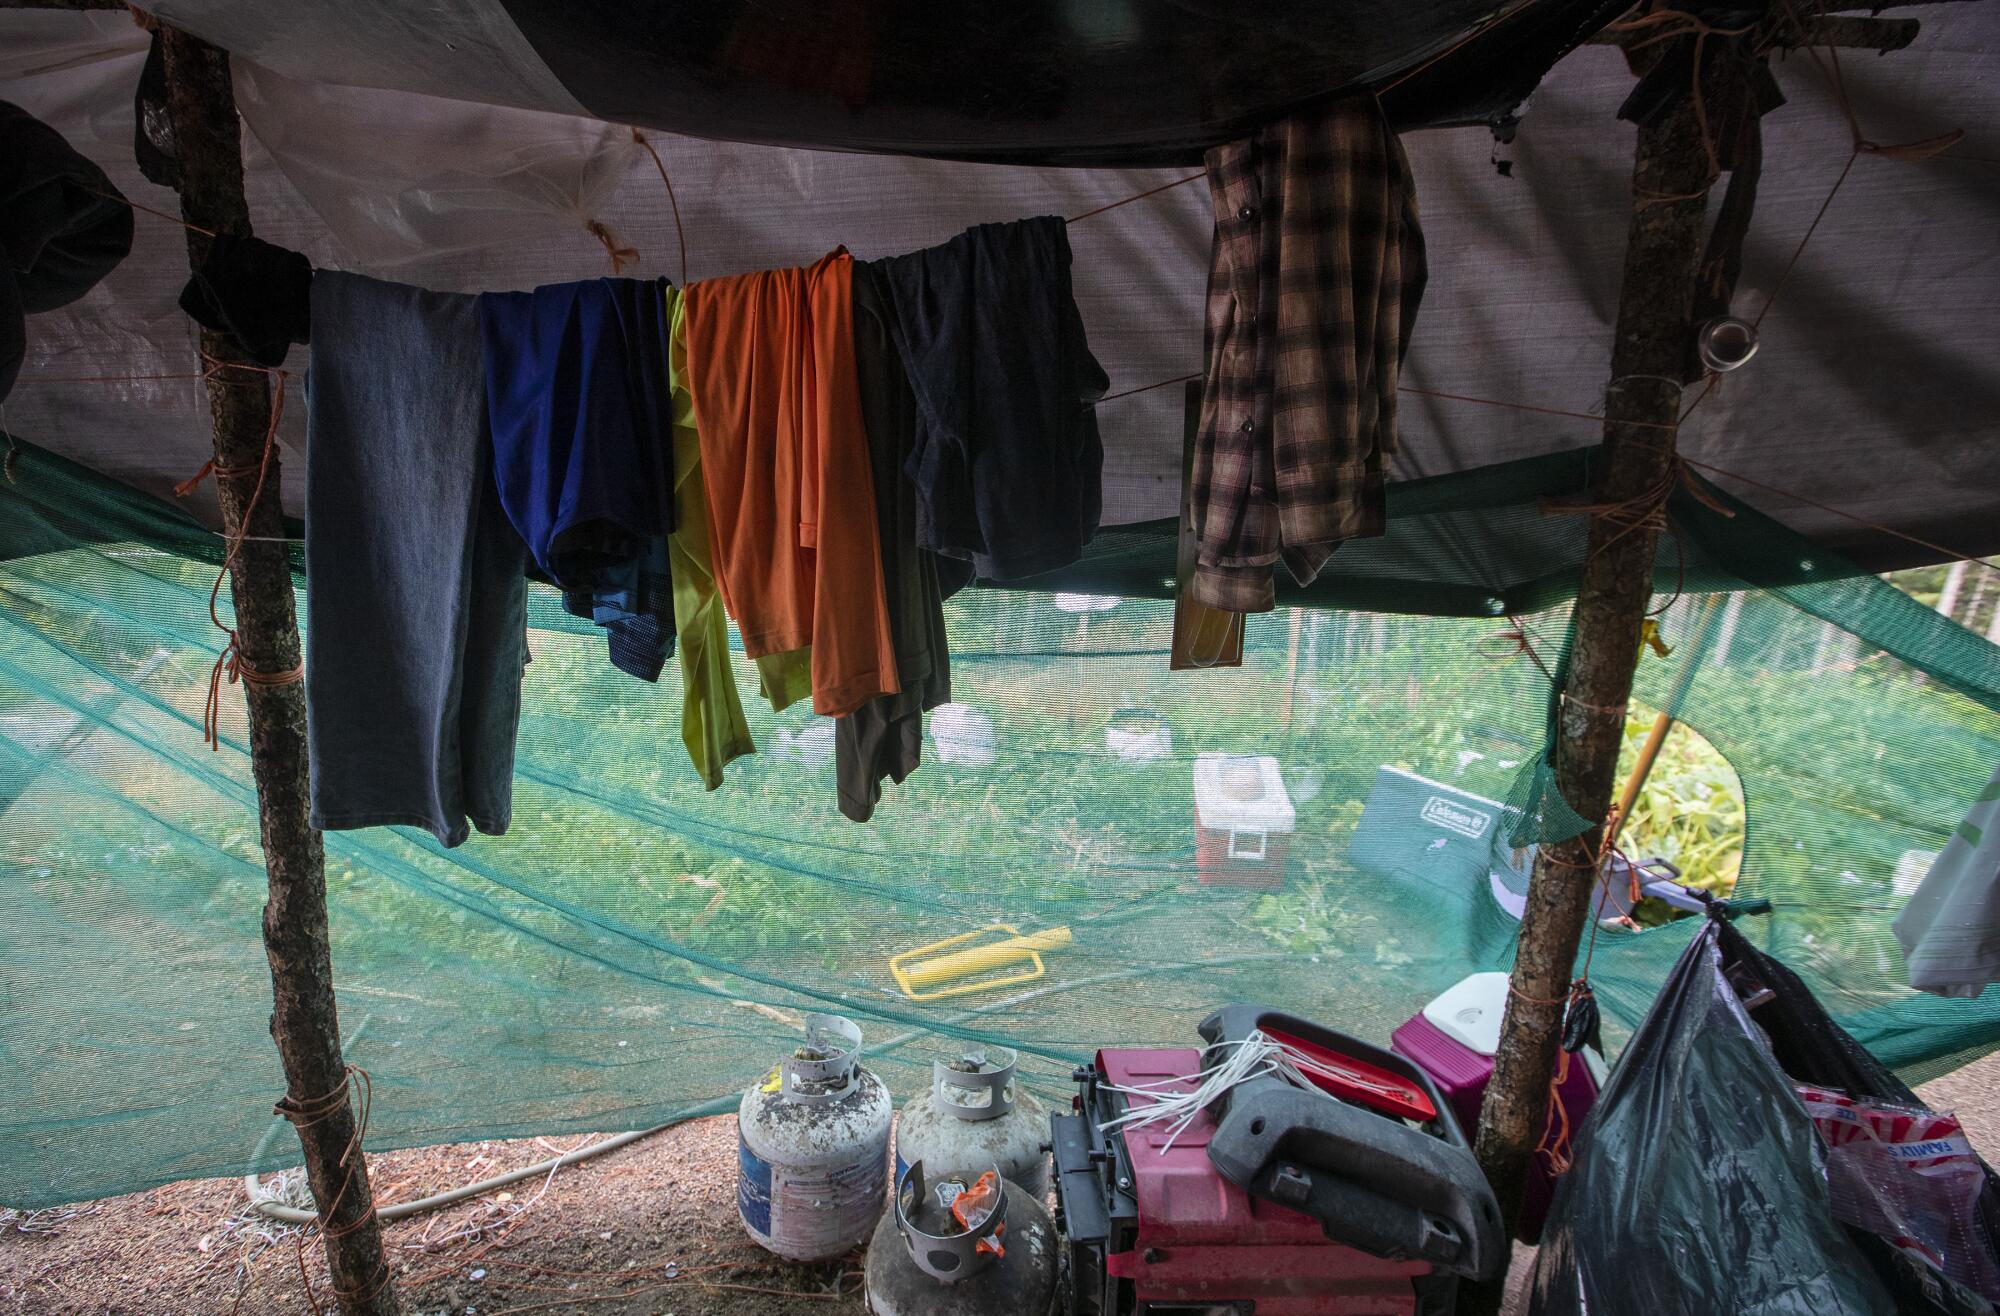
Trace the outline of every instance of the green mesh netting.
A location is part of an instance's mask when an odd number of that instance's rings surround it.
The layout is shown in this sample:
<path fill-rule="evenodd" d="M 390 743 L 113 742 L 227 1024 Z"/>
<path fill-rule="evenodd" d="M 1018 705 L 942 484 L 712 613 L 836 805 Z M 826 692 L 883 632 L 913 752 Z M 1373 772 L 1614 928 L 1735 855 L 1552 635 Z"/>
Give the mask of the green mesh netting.
<path fill-rule="evenodd" d="M 928 760 L 865 827 L 837 815 L 830 763 L 809 714 L 761 712 L 747 664 L 740 674 L 761 752 L 705 795 L 679 746 L 677 669 L 652 689 L 608 669 L 600 640 L 537 596 L 512 832 L 445 852 L 425 835 L 385 829 L 327 837 L 334 951 L 347 1054 L 374 1076 L 371 1146 L 645 1126 L 738 1091 L 792 1044 L 795 1012 L 831 1006 L 863 1022 L 870 1063 L 903 1095 L 923 1087 L 941 1033 L 1020 1047 L 1034 1082 L 1057 1093 L 1068 1066 L 1102 1043 L 1185 1043 L 1207 1009 L 1228 999 L 1264 999 L 1376 1041 L 1465 973 L 1508 965 L 1514 929 L 1489 874 L 1521 844 L 1567 834 L 1578 821 L 1544 793 L 1550 681 L 1527 655 L 1492 657 L 1497 612 L 1524 613 L 1546 662 L 1558 663 L 1583 526 L 1539 513 L 1536 495 L 1580 490 L 1588 457 L 1570 455 L 1394 488 L 1390 536 L 1347 548 L 1306 602 L 1327 605 L 1254 618 L 1242 670 L 1169 672 L 1171 540 L 1160 526 L 1108 531 L 1087 560 L 1047 585 L 1128 596 L 1098 613 L 1047 592 L 972 591 L 949 606 L 956 696 L 991 725 L 991 762 Z M 221 753 L 202 747 L 199 710 L 218 641 L 205 609 L 220 541 L 174 511 L 33 449 L 23 449 L 0 512 L 0 1203 L 32 1207 L 286 1162 L 290 1138 L 266 1138 L 282 1078 L 266 1029 L 269 983 L 258 930 L 264 883 L 239 696 L 230 691 Z M 1908 888 L 2000 761 L 2000 651 L 1746 509 L 1727 519 L 1684 497 L 1658 570 L 1673 657 L 1642 661 L 1639 698 L 1675 712 L 1729 758 L 1749 803 L 1739 891 L 1773 897 L 1777 913 L 1744 929 L 1802 973 L 1838 1018 L 1887 1061 L 1917 1075 L 2000 1046 L 2000 992 L 1966 1003 L 1910 993 L 1889 924 Z M 1199 884 L 1191 795 L 1195 755 L 1218 749 L 1277 758 L 1298 815 L 1281 890 L 1262 892 Z M 1072 933 L 1035 980 L 926 1003 L 904 998 L 888 973 L 892 954 L 995 922 Z M 1687 937 L 1685 924 L 1598 935 L 1592 969 L 1616 1039 L 1639 1015 Z M 1108 731 L 1158 743 L 1171 733 L 1167 757 L 1131 762 L 1108 749 Z M 978 731 L 956 745 L 982 759 Z"/>

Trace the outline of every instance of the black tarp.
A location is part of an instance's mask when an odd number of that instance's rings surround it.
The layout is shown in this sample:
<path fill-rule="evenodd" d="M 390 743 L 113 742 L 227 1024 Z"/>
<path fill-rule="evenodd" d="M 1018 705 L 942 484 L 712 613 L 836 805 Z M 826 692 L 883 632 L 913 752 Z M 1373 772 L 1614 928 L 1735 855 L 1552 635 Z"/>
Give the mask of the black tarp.
<path fill-rule="evenodd" d="M 617 31 L 575 39 L 620 66 L 562 76 L 541 19 L 493 0 L 357 0 L 334 9 L 305 0 L 161 0 L 162 15 L 230 48 L 246 127 L 246 181 L 259 232 L 328 265 L 455 291 L 523 286 L 606 273 L 605 249 L 585 225 L 599 219 L 641 255 L 638 271 L 681 277 L 680 234 L 692 279 L 811 261 L 839 242 L 868 259 L 942 242 L 969 224 L 1036 214 L 1097 215 L 1071 227 L 1079 305 L 1115 397 L 1101 405 L 1108 523 L 1128 526 L 1174 515 L 1182 427 L 1177 387 L 1130 392 L 1200 370 L 1209 202 L 1198 182 L 1105 212 L 1099 208 L 1188 175 L 1175 169 L 1027 168 L 654 135 L 679 198 L 676 215 L 645 152 L 590 109 L 717 135 L 733 131 L 723 103 L 751 106 L 774 138 L 856 145 L 878 112 L 761 91 L 753 78 L 652 60 L 698 61 L 696 50 L 664 51 L 678 14 L 691 38 L 748 7 L 725 3 L 633 8 Z M 1867 136 L 1892 144 L 1966 127 L 1961 145 L 1933 161 L 1852 155 L 1850 128 L 1826 69 L 1800 52 L 1771 60 L 1785 104 L 1763 119 L 1763 167 L 1734 306 L 1762 322 L 1762 351 L 1705 399 L 1681 430 L 1681 450 L 1723 488 L 1869 571 L 2000 549 L 2000 252 L 1999 79 L 1993 76 L 2000 7 L 1949 3 L 1896 10 L 1923 25 L 1910 49 L 1842 57 L 1845 99 Z M 1615 116 L 1635 84 L 1619 49 L 1585 43 L 1560 61 L 1531 96 L 1503 177 L 1484 126 L 1406 135 L 1433 271 L 1406 363 L 1394 482 L 1481 472 L 1593 443 L 1604 395 L 1631 195 L 1632 127 Z M 49 316 L 8 408 L 13 431 L 129 483 L 165 495 L 210 449 L 199 386 L 161 377 L 188 370 L 181 233 L 142 217 L 135 256 L 84 301 Z M 134 198 L 170 210 L 175 202 L 132 166 L 131 98 L 145 58 L 145 35 L 120 16 L 0 11 L 0 89 L 59 128 Z M 1392 19 L 1408 48 L 1353 65 L 1420 71 L 1388 96 L 1400 122 L 1480 117 L 1602 14 L 1541 0 L 1451 49 L 1474 10 L 1424 4 Z M 1189 7 L 1187 25 L 1215 34 L 1208 48 L 1157 59 L 1148 104 L 1180 107 L 1155 130 L 1226 131 L 1248 92 L 1206 121 L 1187 89 L 1243 64 L 1285 97 L 1350 76 L 1274 35 L 1307 6 Z M 1519 520 L 1499 530 L 1458 520 L 1418 547 L 1424 578 L 1447 580 L 1475 609 L 1567 564 L 1541 546 L 1567 541 L 1565 528 Z M 998 96 L 1010 62 L 1064 61 L 1081 89 L 1049 119 L 1009 126 L 997 101 L 986 148 L 1021 148 L 1031 126 L 1081 149 L 1092 143 L 1085 54 L 1128 60 L 1165 42 L 1036 51 L 989 43 L 994 78 L 955 80 Z M 982 18 L 988 24 L 1124 24 L 1161 32 L 1182 9 L 1127 0 Z M 304 429 L 293 407 L 279 437 L 295 457 Z M 937 23 L 969 27 L 971 6 L 941 6 Z M 207 490 L 191 505 L 213 519 Z"/>

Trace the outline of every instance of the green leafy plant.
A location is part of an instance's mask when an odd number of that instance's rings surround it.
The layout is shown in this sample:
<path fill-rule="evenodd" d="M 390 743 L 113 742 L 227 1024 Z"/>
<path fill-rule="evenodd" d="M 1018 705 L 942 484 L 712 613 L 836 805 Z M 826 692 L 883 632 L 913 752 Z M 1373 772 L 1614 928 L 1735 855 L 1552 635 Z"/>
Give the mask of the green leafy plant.
<path fill-rule="evenodd" d="M 1677 722 L 1671 729 L 1621 831 L 1620 848 L 1635 860 L 1660 857 L 1680 868 L 1684 882 L 1725 897 L 1735 888 L 1742 865 L 1746 833 L 1746 807 L 1741 783 L 1732 764 L 1694 729 Z M 1651 711 L 1634 706 L 1627 719 L 1618 775 L 1620 782 L 1627 780 L 1655 721 Z"/>

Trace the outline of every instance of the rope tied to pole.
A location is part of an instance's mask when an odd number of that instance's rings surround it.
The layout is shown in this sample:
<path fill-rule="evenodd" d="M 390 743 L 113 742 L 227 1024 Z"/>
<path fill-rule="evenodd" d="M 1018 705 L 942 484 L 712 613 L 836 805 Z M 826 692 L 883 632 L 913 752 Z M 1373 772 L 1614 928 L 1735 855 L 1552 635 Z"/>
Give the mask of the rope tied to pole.
<path fill-rule="evenodd" d="M 1623 19 L 1610 25 L 1610 31 L 1647 34 L 1624 45 L 1628 53 L 1687 36 L 1693 37 L 1690 95 L 1708 168 L 1702 189 L 1688 194 L 1669 196 L 1638 191 L 1640 204 L 1656 204 L 1699 199 L 1723 172 L 1720 153 L 1715 142 L 1707 110 L 1703 74 L 1706 64 L 1706 42 L 1711 36 L 1738 37 L 1754 31 L 1754 25 L 1732 28 L 1717 27 L 1691 12 L 1675 9 L 1661 9 L 1633 18 Z"/>
<path fill-rule="evenodd" d="M 1707 509 L 1729 518 L 1735 513 L 1701 484 L 1679 453 L 1670 453 L 1664 468 L 1655 480 L 1627 497 L 1604 499 L 1544 497 L 1538 503 L 1544 516 L 1585 515 L 1607 521 L 1619 530 L 1599 551 L 1628 534 L 1645 528 L 1657 531 L 1669 529 L 1668 503 L 1676 492 L 1683 489 Z"/>
<path fill-rule="evenodd" d="M 376 1204 L 371 1196 L 364 1210 L 350 1223 L 336 1228 L 329 1223 L 353 1183 L 357 1163 L 355 1156 L 362 1148 L 372 1108 L 372 1077 L 361 1067 L 347 1063 L 335 1088 L 315 1098 L 297 1098 L 289 1092 L 274 1104 L 274 1114 L 289 1121 L 300 1131 L 321 1124 L 348 1109 L 348 1102 L 358 1080 L 360 1087 L 359 1107 L 353 1128 L 336 1164 L 345 1172 L 330 1201 L 322 1206 L 315 1202 L 316 1227 L 323 1238 L 336 1239 L 356 1233 L 376 1220 Z M 379 1295 L 390 1283 L 391 1273 L 384 1259 L 369 1283 L 353 1288 L 332 1288 L 338 1298 L 366 1302 Z M 301 1230 L 297 1238 L 297 1262 L 306 1294 L 316 1316 L 323 1316 L 305 1261 L 305 1247 L 308 1230 Z"/>
<path fill-rule="evenodd" d="M 205 383 L 221 383 L 226 385 L 262 387 L 264 380 L 256 377 L 264 368 L 221 361 L 203 354 L 206 367 L 200 374 L 180 377 L 197 379 Z M 245 478 L 261 471 L 261 464 L 225 465 L 211 457 L 191 476 L 175 485 L 172 490 L 176 497 L 189 497 L 203 481 L 212 477 L 218 480 Z M 232 379 L 226 372 L 232 368 L 238 368 L 251 372 L 251 378 Z"/>
<path fill-rule="evenodd" d="M 241 383 L 250 381 L 229 379 L 222 371 L 239 370 L 273 377 L 276 381 L 259 461 L 253 466 L 226 466 L 211 461 L 184 485 L 189 492 L 203 477 L 246 478 L 254 473 L 256 482 L 228 539 L 224 559 L 208 599 L 211 622 L 226 635 L 226 642 L 211 671 L 204 710 L 204 741 L 213 752 L 219 751 L 222 684 L 267 688 L 286 685 L 303 680 L 304 660 L 282 671 L 266 672 L 251 665 L 244 656 L 239 631 L 220 617 L 219 595 L 237 561 L 268 480 L 270 467 L 276 450 L 276 436 L 283 412 L 288 373 L 281 369 L 205 358 L 209 366 L 202 376 L 212 382 Z"/>
<path fill-rule="evenodd" d="M 1571 1143 L 1572 1128 L 1568 1110 L 1561 1098 L 1561 1089 L 1567 1082 L 1574 1055 L 1566 1046 L 1559 1046 L 1556 1066 L 1551 1078 L 1547 1111 L 1544 1118 L 1543 1133 L 1532 1154 L 1542 1157 L 1552 1178 L 1567 1174 L 1574 1164 Z M 1579 980 L 1573 986 L 1565 1012 L 1594 995 L 1586 982 Z"/>
<path fill-rule="evenodd" d="M 1573 1166 L 1570 1116 L 1560 1096 L 1574 1058 L 1565 1038 L 1557 1047 L 1556 1063 L 1549 1082 L 1541 1136 L 1530 1155 L 1542 1157 L 1551 1175 L 1559 1178 Z M 1592 894 L 1591 928 L 1581 967 L 1564 995 L 1551 999 L 1536 998 L 1518 990 L 1509 978 L 1508 994 L 1527 1003 L 1562 1010 L 1557 1023 L 1567 1035 L 1573 1014 L 1595 1000 L 1589 976 L 1599 929 L 1604 920 L 1595 916 L 1599 895 Z M 1608 889 L 1610 877 L 1604 866 L 1606 859 L 1616 857 L 1625 863 L 1630 879 L 1632 903 L 1636 904 L 1640 896 L 1637 867 L 1622 853 L 1608 829 L 1593 859 L 1586 863 L 1565 859 L 1551 848 L 1539 852 L 1551 866 L 1573 870 L 1588 869 L 1594 873 L 1593 886 Z"/>
<path fill-rule="evenodd" d="M 1205 177 L 1206 173 L 1195 173 L 1156 186 L 1070 217 L 1063 220 L 1067 226 L 1148 197 L 1192 183 Z"/>

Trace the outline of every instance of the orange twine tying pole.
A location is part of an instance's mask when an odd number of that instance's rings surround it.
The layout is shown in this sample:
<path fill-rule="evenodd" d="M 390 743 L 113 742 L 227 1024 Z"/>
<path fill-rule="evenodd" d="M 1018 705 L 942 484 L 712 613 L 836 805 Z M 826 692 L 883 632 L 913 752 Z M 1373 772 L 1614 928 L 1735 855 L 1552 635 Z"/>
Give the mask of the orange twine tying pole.
<path fill-rule="evenodd" d="M 264 373 L 276 379 L 260 460 L 254 468 L 220 467 L 212 460 L 183 486 L 188 490 L 208 475 L 240 478 L 254 471 L 258 479 L 229 538 L 225 556 L 210 595 L 209 610 L 212 623 L 228 637 L 212 669 L 204 709 L 204 742 L 214 751 L 219 751 L 222 683 L 274 688 L 303 680 L 303 662 L 280 672 L 263 672 L 249 665 L 243 656 L 239 632 L 220 617 L 219 597 L 246 539 L 268 477 L 284 403 L 287 372 L 279 369 L 210 360 L 206 378 L 217 379 L 222 371 L 234 369 Z"/>
<path fill-rule="evenodd" d="M 332 1091 L 312 1099 L 297 1099 L 288 1094 L 274 1105 L 274 1112 L 302 1130 L 326 1121 L 347 1108 L 349 1094 L 358 1078 L 361 1085 L 360 1108 L 352 1132 L 336 1164 L 344 1171 L 339 1187 L 326 1205 L 316 1205 L 317 1227 L 322 1237 L 336 1240 L 359 1231 L 376 1219 L 377 1211 L 372 1195 L 366 1209 L 352 1222 L 335 1230 L 327 1224 L 354 1181 L 358 1165 L 354 1153 L 361 1150 L 372 1107 L 372 1078 L 366 1070 L 351 1064 L 344 1066 L 342 1078 Z M 365 1302 L 380 1294 L 392 1280 L 386 1261 L 382 1261 L 371 1283 L 354 1289 L 333 1288 L 337 1297 Z M 297 1236 L 296 1255 L 302 1282 L 315 1315 L 322 1314 L 305 1261 L 306 1229 Z"/>
<path fill-rule="evenodd" d="M 1593 857 L 1585 863 L 1563 858 L 1549 845 L 1538 849 L 1538 859 L 1554 867 L 1590 871 L 1594 874 L 1593 886 L 1608 886 L 1609 878 L 1603 867 L 1607 859 L 1613 857 L 1622 860 L 1633 873 L 1635 902 L 1637 897 L 1636 868 L 1607 832 Z M 1589 973 L 1601 920 L 1596 917 L 1596 897 L 1592 896 L 1591 928 L 1581 969 L 1564 996 L 1553 999 L 1536 998 L 1518 990 L 1509 977 L 1509 994 L 1527 1003 L 1548 1007 L 1565 1006 L 1590 992 Z"/>
<path fill-rule="evenodd" d="M 1569 1114 L 1561 1099 L 1560 1091 L 1567 1078 L 1573 1056 L 1559 1044 L 1556 1065 L 1550 1080 L 1543 1132 L 1533 1154 L 1544 1156 L 1552 1176 L 1566 1174 L 1573 1164 Z M 1574 868 L 1589 867 L 1597 871 L 1597 884 L 1608 886 L 1609 876 L 1601 870 L 1607 856 L 1616 856 L 1625 862 L 1631 881 L 1630 899 L 1636 904 L 1639 897 L 1638 870 L 1616 845 L 1607 831 L 1605 842 L 1590 865 L 1574 863 L 1548 851 L 1546 856 L 1552 865 Z M 1591 993 L 1588 974 L 1601 921 L 1594 907 L 1591 912 L 1591 930 L 1581 971 L 1563 1002 L 1538 1002 L 1544 1004 L 1564 1004 L 1565 1012 Z"/>
<path fill-rule="evenodd" d="M 1548 1107 L 1544 1120 L 1543 1134 L 1534 1153 L 1543 1157 L 1551 1176 L 1558 1177 L 1568 1172 L 1573 1164 L 1570 1143 L 1571 1132 L 1569 1114 L 1560 1094 L 1561 1087 L 1566 1082 L 1573 1056 L 1568 1050 L 1559 1048 L 1556 1067 L 1550 1082 Z"/>
<path fill-rule="evenodd" d="M 190 496 L 202 481 L 212 477 L 218 480 L 241 478 L 257 473 L 260 469 L 259 465 L 237 466 L 220 466 L 211 457 L 189 478 L 176 484 L 173 488 L 174 496 L 184 498 Z"/>

